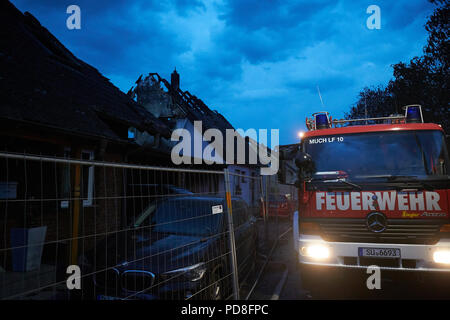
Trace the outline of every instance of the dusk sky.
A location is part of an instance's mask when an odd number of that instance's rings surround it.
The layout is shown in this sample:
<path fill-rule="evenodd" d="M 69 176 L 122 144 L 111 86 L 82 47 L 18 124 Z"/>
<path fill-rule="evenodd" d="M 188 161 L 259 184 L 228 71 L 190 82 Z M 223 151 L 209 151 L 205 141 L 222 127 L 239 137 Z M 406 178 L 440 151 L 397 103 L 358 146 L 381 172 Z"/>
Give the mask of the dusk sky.
<path fill-rule="evenodd" d="M 189 0 L 163 1 L 98 1 L 76 0 L 66 1 L 12 0 L 18 9 L 30 12 L 71 51 L 79 58 L 95 67 L 116 86 L 126 93 L 142 73 L 157 72 L 168 80 L 175 66 L 181 77 L 181 89 L 189 91 L 204 101 L 210 108 L 223 114 L 235 128 L 247 129 L 252 128 L 280 129 L 280 144 L 298 142 L 297 132 L 305 128 L 305 117 L 323 109 L 317 91 L 319 85 L 326 109 L 335 118 L 341 118 L 357 100 L 357 96 L 362 87 L 386 84 L 392 76 L 392 64 L 420 55 L 428 37 L 424 25 L 434 6 L 427 1 L 398 0 L 394 1 L 289 1 L 240 0 L 206 1 Z M 69 30 L 66 26 L 66 7 L 76 3 L 81 9 L 81 30 Z M 365 24 L 369 15 L 365 10 L 373 3 L 381 8 L 381 30 L 369 30 Z"/>

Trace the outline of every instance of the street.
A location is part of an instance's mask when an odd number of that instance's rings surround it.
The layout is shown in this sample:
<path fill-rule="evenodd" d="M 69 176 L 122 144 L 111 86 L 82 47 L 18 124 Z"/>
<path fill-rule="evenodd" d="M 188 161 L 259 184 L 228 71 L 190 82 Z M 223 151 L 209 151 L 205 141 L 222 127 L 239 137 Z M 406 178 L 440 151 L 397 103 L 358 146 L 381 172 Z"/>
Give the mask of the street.
<path fill-rule="evenodd" d="M 377 290 L 375 289 L 371 290 L 367 289 L 366 280 L 370 275 L 365 273 L 366 270 L 345 274 L 335 282 L 315 288 L 314 292 L 309 292 L 303 288 L 300 273 L 296 261 L 293 245 L 292 233 L 290 232 L 281 238 L 251 298 L 252 299 L 271 299 L 273 294 L 274 289 L 280 281 L 286 266 L 288 269 L 288 275 L 280 295 L 279 300 L 329 299 L 337 300 L 354 299 L 450 299 L 450 279 L 449 275 L 443 274 L 433 279 L 433 282 L 426 278 L 422 277 L 415 273 L 403 274 L 392 274 L 381 271 L 381 289 Z M 288 222 L 282 222 L 279 227 L 284 230 L 285 226 L 283 224 Z"/>

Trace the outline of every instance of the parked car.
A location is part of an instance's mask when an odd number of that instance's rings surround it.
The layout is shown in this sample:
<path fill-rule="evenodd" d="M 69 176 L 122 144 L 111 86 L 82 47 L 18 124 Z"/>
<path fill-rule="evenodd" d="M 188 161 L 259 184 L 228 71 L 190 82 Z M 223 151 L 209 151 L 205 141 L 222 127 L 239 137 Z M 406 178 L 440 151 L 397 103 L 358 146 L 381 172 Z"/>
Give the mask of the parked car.
<path fill-rule="evenodd" d="M 85 296 L 93 295 L 97 299 L 185 299 L 191 297 L 197 299 L 224 299 L 232 293 L 232 280 L 230 266 L 230 255 L 226 206 L 223 198 L 185 195 L 178 197 L 169 197 L 165 200 L 152 203 L 142 212 L 127 230 L 109 235 L 95 247 L 84 259 L 91 261 L 91 293 Z M 236 254 L 240 279 L 250 272 L 255 264 L 257 239 L 256 219 L 250 216 L 245 202 L 239 199 L 232 199 L 233 209 L 233 222 L 235 226 Z"/>
<path fill-rule="evenodd" d="M 267 210 L 267 215 L 269 218 L 272 217 L 290 218 L 292 217 L 293 209 L 291 203 L 286 196 L 282 195 L 270 195 L 267 202 L 268 206 Z M 263 217 L 264 215 L 264 210 L 266 210 L 266 202 L 264 201 L 261 207 L 260 212 L 260 216 Z"/>

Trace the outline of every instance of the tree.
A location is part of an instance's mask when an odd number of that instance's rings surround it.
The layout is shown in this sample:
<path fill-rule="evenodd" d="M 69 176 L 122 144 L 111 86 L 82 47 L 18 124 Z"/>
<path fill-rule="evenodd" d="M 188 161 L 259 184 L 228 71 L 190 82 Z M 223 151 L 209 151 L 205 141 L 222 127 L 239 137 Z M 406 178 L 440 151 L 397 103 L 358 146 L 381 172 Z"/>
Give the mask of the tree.
<path fill-rule="evenodd" d="M 429 37 L 427 43 L 427 45 L 424 49 L 426 63 L 433 72 L 444 72 L 448 77 L 449 67 L 449 38 L 450 2 L 445 0 L 431 0 L 429 1 L 441 7 L 436 8 L 432 15 L 426 23 L 425 28 L 429 33 Z"/>
<path fill-rule="evenodd" d="M 380 86 L 374 89 L 365 88 L 361 91 L 357 102 L 346 116 L 348 118 L 363 118 L 366 103 L 369 116 L 382 116 L 402 112 L 401 107 L 410 104 L 421 104 L 425 121 L 441 124 L 446 132 L 450 132 L 449 118 L 450 114 L 449 97 L 449 28 L 450 8 L 448 0 L 429 0 L 438 6 L 428 20 L 425 27 L 429 34 L 426 46 L 424 48 L 424 55 L 420 57 L 414 57 L 409 63 L 399 62 L 393 66 L 393 79 L 384 87 Z"/>
<path fill-rule="evenodd" d="M 355 119 L 370 118 L 388 116 L 397 113 L 392 97 L 387 87 L 379 86 L 372 88 L 366 87 L 359 93 L 359 97 L 358 101 L 351 109 L 349 113 L 345 114 L 345 119 Z M 355 123 L 358 124 L 363 124 L 361 123 Z"/>

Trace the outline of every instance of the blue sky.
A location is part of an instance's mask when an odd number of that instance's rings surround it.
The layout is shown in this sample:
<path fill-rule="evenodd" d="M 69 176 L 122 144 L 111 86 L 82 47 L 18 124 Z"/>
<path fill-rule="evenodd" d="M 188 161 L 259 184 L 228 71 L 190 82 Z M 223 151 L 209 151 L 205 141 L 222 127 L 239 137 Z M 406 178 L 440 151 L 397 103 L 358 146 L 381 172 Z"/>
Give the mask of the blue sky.
<path fill-rule="evenodd" d="M 323 109 L 317 91 L 319 85 L 326 109 L 335 118 L 341 118 L 356 101 L 358 93 L 363 87 L 384 84 L 392 77 L 392 64 L 420 55 L 428 37 L 424 25 L 434 6 L 425 0 L 367 1 L 312 1 L 220 0 L 216 1 L 186 0 L 163 1 L 87 0 L 12 0 L 21 11 L 29 11 L 75 55 L 95 67 L 123 91 L 127 92 L 141 74 L 157 72 L 168 80 L 175 65 L 181 77 L 181 88 L 199 97 L 211 108 L 220 112 L 237 128 L 253 128 L 280 129 L 280 143 L 285 144 L 297 142 L 297 132 L 305 128 L 305 117 Z M 81 30 L 68 30 L 66 26 L 66 7 L 76 3 L 81 9 Z M 381 8 L 381 30 L 371 30 L 366 27 L 367 7 L 374 4 Z"/>

